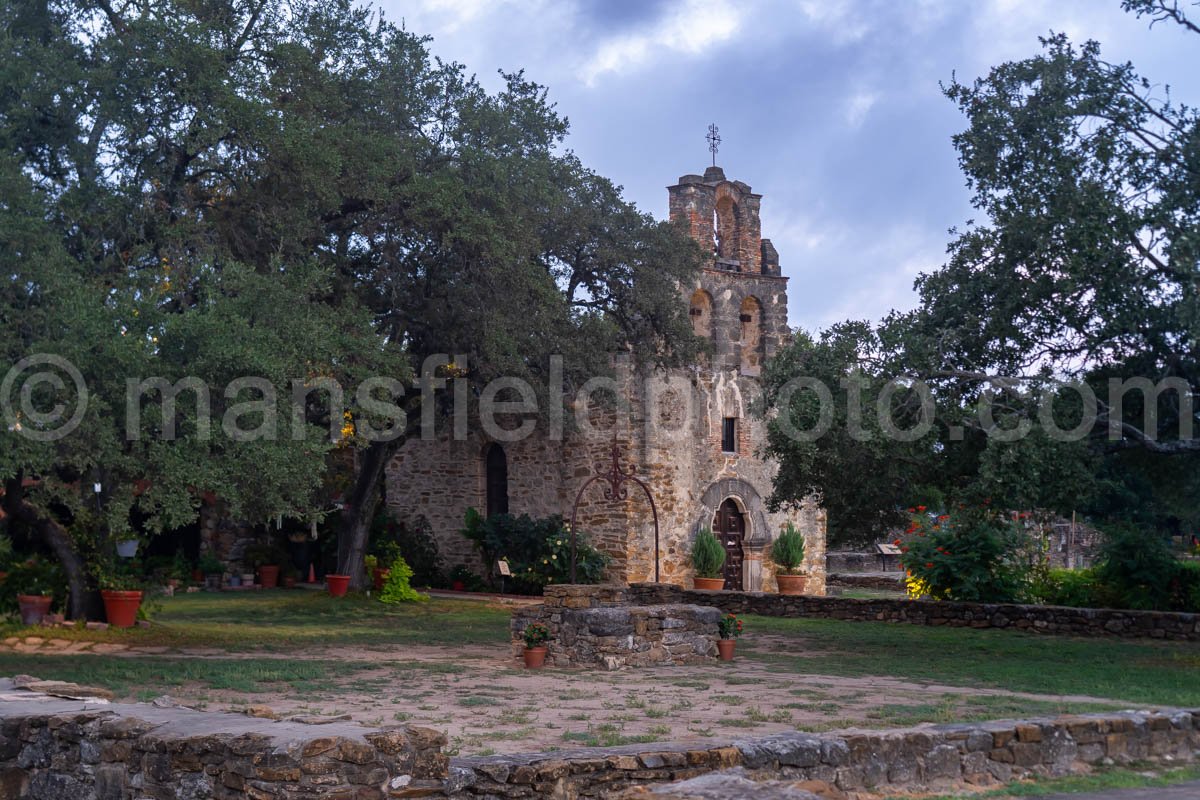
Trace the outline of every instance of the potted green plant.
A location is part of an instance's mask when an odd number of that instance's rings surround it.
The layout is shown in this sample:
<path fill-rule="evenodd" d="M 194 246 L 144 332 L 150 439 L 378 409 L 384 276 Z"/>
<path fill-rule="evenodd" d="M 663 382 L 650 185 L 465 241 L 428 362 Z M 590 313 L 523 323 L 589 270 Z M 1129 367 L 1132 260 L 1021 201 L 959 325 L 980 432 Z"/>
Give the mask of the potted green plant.
<path fill-rule="evenodd" d="M 204 552 L 199 559 L 197 567 L 204 577 L 206 588 L 213 591 L 220 590 L 222 579 L 225 569 L 224 565 L 212 552 Z"/>
<path fill-rule="evenodd" d="M 375 590 L 381 592 L 389 576 L 390 569 L 395 562 L 402 557 L 399 545 L 393 541 L 388 541 L 381 547 L 376 555 L 367 557 L 366 561 L 374 560 L 367 568 L 368 574 L 371 578 Z"/>
<path fill-rule="evenodd" d="M 529 669 L 543 668 L 548 649 L 546 644 L 550 638 L 549 628 L 543 623 L 533 622 L 526 627 L 522 635 L 525 645 L 525 649 L 523 654 L 525 667 Z"/>
<path fill-rule="evenodd" d="M 104 564 L 95 569 L 108 622 L 111 627 L 127 628 L 135 625 L 143 597 L 143 580 L 130 565 L 117 566 Z"/>
<path fill-rule="evenodd" d="M 37 558 L 33 558 L 23 563 L 14 566 L 6 579 L 7 590 L 15 592 L 22 624 L 27 625 L 36 625 L 41 623 L 50 610 L 53 600 L 55 587 L 61 582 L 55 567 Z"/>
<path fill-rule="evenodd" d="M 725 550 L 710 528 L 705 527 L 698 532 L 693 543 L 690 558 L 694 573 L 694 585 L 696 589 L 718 591 L 723 589 L 725 581 L 722 572 L 726 557 Z"/>
<path fill-rule="evenodd" d="M 259 542 L 245 548 L 244 558 L 245 562 L 257 570 L 260 585 L 264 588 L 274 588 L 278 586 L 280 571 L 280 565 L 286 561 L 286 556 L 277 545 L 271 542 Z"/>
<path fill-rule="evenodd" d="M 806 588 L 807 576 L 802 573 L 805 551 L 805 541 L 803 535 L 789 522 L 770 548 L 770 559 L 776 567 L 776 579 L 780 595 L 802 595 Z"/>
<path fill-rule="evenodd" d="M 719 654 L 721 661 L 729 661 L 733 659 L 737 638 L 741 635 L 743 628 L 743 622 L 734 614 L 730 613 L 722 617 L 718 624 L 719 636 L 717 644 Z"/>

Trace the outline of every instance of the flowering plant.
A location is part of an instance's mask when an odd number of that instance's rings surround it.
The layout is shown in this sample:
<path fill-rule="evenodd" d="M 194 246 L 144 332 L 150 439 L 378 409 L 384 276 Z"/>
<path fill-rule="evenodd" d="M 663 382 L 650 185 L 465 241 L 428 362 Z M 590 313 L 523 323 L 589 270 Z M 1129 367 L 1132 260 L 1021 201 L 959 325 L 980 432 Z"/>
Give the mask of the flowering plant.
<path fill-rule="evenodd" d="M 544 623 L 535 622 L 528 625 L 523 632 L 523 638 L 527 648 L 533 648 L 541 646 L 550 639 L 550 632 L 548 628 Z"/>
<path fill-rule="evenodd" d="M 922 505 L 910 510 L 911 520 L 904 538 L 894 540 L 901 550 L 901 563 L 906 572 L 906 586 L 910 597 L 928 596 L 933 599 L 979 602 L 1002 602 L 1014 600 L 1022 588 L 1023 572 L 1019 559 L 1025 537 L 1018 525 L 991 509 L 961 507 L 952 514 L 933 516 Z"/>
<path fill-rule="evenodd" d="M 718 625 L 719 629 L 720 638 L 726 640 L 739 638 L 743 629 L 743 622 L 734 614 L 731 613 L 721 618 Z"/>

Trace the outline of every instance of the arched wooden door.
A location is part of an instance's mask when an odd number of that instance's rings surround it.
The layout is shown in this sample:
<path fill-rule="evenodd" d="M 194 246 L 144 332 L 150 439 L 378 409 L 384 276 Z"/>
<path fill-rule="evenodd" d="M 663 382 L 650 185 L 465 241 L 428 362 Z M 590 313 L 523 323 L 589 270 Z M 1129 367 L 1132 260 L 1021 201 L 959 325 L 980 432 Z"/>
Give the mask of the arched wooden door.
<path fill-rule="evenodd" d="M 713 530 L 725 549 L 726 557 L 724 568 L 725 586 L 727 590 L 743 590 L 742 578 L 743 542 L 745 531 L 745 521 L 743 515 L 733 499 L 727 499 L 719 507 L 713 525 Z"/>

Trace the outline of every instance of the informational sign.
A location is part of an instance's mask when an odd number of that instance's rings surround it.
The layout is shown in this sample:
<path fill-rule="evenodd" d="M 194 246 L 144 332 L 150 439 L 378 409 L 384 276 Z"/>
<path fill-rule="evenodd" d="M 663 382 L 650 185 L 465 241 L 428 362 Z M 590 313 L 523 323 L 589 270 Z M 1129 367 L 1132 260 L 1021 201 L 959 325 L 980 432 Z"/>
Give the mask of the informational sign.
<path fill-rule="evenodd" d="M 511 572 L 510 567 L 507 561 L 502 559 L 502 560 L 497 561 L 497 566 L 500 576 L 510 577 L 512 573 Z"/>
<path fill-rule="evenodd" d="M 885 544 L 877 544 L 876 547 L 880 555 L 900 555 L 901 553 L 900 547 L 894 544 L 887 543 Z"/>

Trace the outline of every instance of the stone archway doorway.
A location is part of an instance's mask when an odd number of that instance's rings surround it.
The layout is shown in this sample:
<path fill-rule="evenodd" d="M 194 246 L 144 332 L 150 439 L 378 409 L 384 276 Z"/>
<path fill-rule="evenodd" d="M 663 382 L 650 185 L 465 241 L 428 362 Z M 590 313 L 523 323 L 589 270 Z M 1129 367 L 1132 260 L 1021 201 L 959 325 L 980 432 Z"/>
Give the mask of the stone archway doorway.
<path fill-rule="evenodd" d="M 739 591 L 743 590 L 743 569 L 742 565 L 744 554 L 743 544 L 746 526 L 744 515 L 734 500 L 730 498 L 725 500 L 718 509 L 713 524 L 713 531 L 725 549 L 726 557 L 724 567 L 725 589 Z"/>

